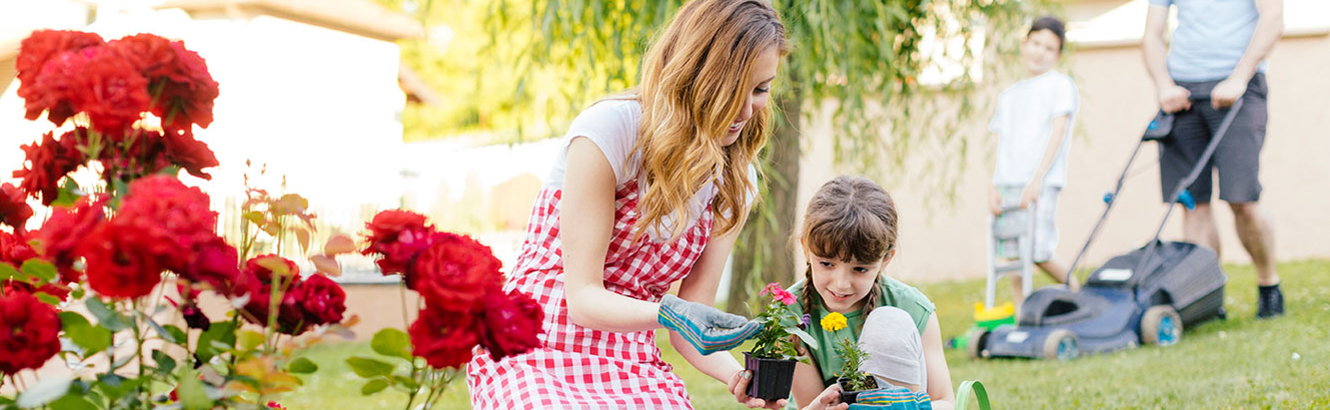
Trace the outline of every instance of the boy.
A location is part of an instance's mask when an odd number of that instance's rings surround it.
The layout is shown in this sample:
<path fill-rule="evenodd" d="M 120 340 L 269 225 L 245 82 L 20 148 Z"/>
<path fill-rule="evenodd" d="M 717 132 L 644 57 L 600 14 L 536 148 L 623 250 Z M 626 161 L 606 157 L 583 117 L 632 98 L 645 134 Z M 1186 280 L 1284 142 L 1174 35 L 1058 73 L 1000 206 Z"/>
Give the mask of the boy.
<path fill-rule="evenodd" d="M 1065 39 L 1064 23 L 1055 17 L 1045 16 L 1035 20 L 1020 47 L 1021 59 L 1028 76 L 1004 90 L 1000 95 L 990 129 L 998 139 L 992 186 L 990 193 L 990 208 L 995 216 L 1001 214 L 1003 206 L 1019 205 L 1022 209 L 1036 204 L 1033 260 L 1039 268 L 1061 283 L 1066 283 L 1068 274 L 1064 265 L 1052 259 L 1058 238 L 1055 220 L 1058 195 L 1066 180 L 1066 165 L 1073 122 L 1078 106 L 1078 93 L 1071 78 L 1053 69 L 1061 55 Z M 1018 307 L 1023 301 L 1021 278 L 1014 275 L 1012 282 L 1014 291 L 1013 303 Z M 1017 258 L 1014 247 L 1001 247 L 998 257 Z"/>

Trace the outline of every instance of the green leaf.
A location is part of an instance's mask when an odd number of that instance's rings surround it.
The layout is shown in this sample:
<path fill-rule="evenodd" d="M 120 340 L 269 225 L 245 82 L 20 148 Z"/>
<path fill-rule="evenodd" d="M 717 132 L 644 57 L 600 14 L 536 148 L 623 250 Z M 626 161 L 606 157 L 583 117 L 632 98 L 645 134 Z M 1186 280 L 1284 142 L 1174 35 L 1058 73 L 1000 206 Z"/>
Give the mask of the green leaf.
<path fill-rule="evenodd" d="M 190 366 L 183 366 L 181 369 L 180 382 L 177 388 L 177 393 L 183 408 L 187 410 L 204 409 L 208 409 L 212 407 L 212 400 L 207 397 L 204 387 L 194 371 Z"/>
<path fill-rule="evenodd" d="M 256 211 L 250 211 L 245 213 L 241 216 L 245 219 L 257 225 L 264 225 L 265 219 L 263 213 Z"/>
<path fill-rule="evenodd" d="M 363 378 L 370 378 L 380 376 L 387 376 L 393 371 L 394 366 L 388 363 L 373 359 L 353 356 L 346 360 L 356 374 Z"/>
<path fill-rule="evenodd" d="M 291 373 L 302 374 L 307 374 L 316 372 L 318 370 L 318 366 L 308 358 L 302 357 L 294 360 L 288 365 L 288 369 Z"/>
<path fill-rule="evenodd" d="M 46 405 L 64 396 L 69 392 L 73 379 L 67 375 L 49 375 L 44 377 L 34 385 L 20 393 L 17 398 L 16 403 L 20 408 L 31 408 Z"/>
<path fill-rule="evenodd" d="M 416 380 L 412 378 L 401 375 L 392 375 L 391 378 L 394 383 L 401 385 L 411 390 L 415 390 L 420 387 L 420 383 Z"/>
<path fill-rule="evenodd" d="M 387 380 L 381 378 L 377 378 L 367 382 L 362 386 L 361 391 L 362 395 L 368 396 L 379 392 L 387 388 L 389 384 Z"/>
<path fill-rule="evenodd" d="M 59 313 L 65 335 L 77 345 L 84 349 L 83 357 L 89 357 L 110 347 L 112 343 L 112 332 L 104 327 L 92 325 L 86 318 L 75 312 L 65 311 Z"/>
<path fill-rule="evenodd" d="M 251 351 L 264 343 L 265 339 L 264 335 L 258 332 L 251 330 L 243 330 L 239 332 L 236 341 L 236 345 L 239 350 L 244 351 Z"/>
<path fill-rule="evenodd" d="M 33 294 L 40 301 L 49 305 L 55 306 L 59 306 L 61 304 L 61 300 L 59 298 L 49 294 L 45 292 L 37 292 Z"/>
<path fill-rule="evenodd" d="M 53 206 L 72 206 L 80 198 L 85 195 L 80 189 L 76 182 L 72 178 L 66 177 L 63 183 L 59 188 L 57 198 L 50 204 Z"/>
<path fill-rule="evenodd" d="M 385 328 L 375 333 L 371 342 L 371 347 L 375 352 L 385 356 L 402 358 L 408 361 L 415 360 L 411 353 L 412 346 L 408 334 L 398 329 L 392 328 Z"/>
<path fill-rule="evenodd" d="M 145 314 L 139 313 L 140 317 L 149 324 L 149 326 L 155 330 L 167 343 L 178 344 L 182 343 L 181 339 L 176 339 L 176 335 L 169 332 L 149 316 Z"/>
<path fill-rule="evenodd" d="M 115 401 L 127 393 L 135 389 L 141 382 L 137 379 L 126 379 L 118 375 L 112 374 L 99 374 L 96 385 L 98 389 L 105 393 L 109 401 Z"/>
<path fill-rule="evenodd" d="M 50 282 L 54 280 L 58 274 L 54 265 L 41 259 L 33 258 L 23 262 L 20 270 L 23 274 L 29 277 L 37 277 L 43 282 Z"/>
<path fill-rule="evenodd" d="M 176 366 L 176 361 L 168 355 L 160 350 L 153 350 L 151 354 L 154 361 L 157 365 L 158 370 L 163 374 L 171 374 Z"/>
<path fill-rule="evenodd" d="M 113 332 L 117 332 L 128 328 L 127 320 L 123 315 L 108 308 L 100 299 L 94 298 L 88 298 L 85 302 L 88 309 L 91 314 L 98 319 L 98 324 L 103 327 Z"/>
<path fill-rule="evenodd" d="M 288 229 L 296 236 L 297 242 L 299 244 L 302 253 L 307 253 L 309 248 L 310 240 L 310 233 L 307 229 L 296 227 Z"/>
<path fill-rule="evenodd" d="M 784 330 L 789 333 L 797 336 L 803 341 L 805 345 L 812 349 L 817 350 L 818 348 L 818 344 L 814 338 L 809 334 L 803 330 L 796 327 L 786 327 Z"/>
<path fill-rule="evenodd" d="M 174 343 L 184 344 L 188 339 L 187 333 L 178 327 L 174 325 L 165 325 L 161 328 L 172 336 L 170 337 L 177 341 Z M 166 338 L 164 335 L 163 337 L 165 340 Z"/>
<path fill-rule="evenodd" d="M 5 280 L 18 277 L 20 276 L 18 271 L 15 267 L 10 264 L 6 262 L 0 262 L 0 280 Z"/>
<path fill-rule="evenodd" d="M 196 353 L 202 362 L 208 362 L 213 357 L 228 349 L 234 348 L 236 340 L 235 329 L 235 322 L 228 321 L 213 323 L 211 327 L 206 331 L 202 332 L 197 341 L 197 349 Z"/>

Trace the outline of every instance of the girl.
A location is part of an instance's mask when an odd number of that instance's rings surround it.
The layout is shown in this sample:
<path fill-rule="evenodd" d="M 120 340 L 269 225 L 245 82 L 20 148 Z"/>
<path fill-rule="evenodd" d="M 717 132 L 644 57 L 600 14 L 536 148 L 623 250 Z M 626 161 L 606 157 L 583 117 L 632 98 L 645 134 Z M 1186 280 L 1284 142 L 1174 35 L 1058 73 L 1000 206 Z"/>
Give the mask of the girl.
<path fill-rule="evenodd" d="M 573 120 L 553 170 L 534 206 L 526 240 L 505 288 L 530 293 L 543 306 L 545 317 L 541 348 L 496 363 L 487 355 L 476 355 L 468 366 L 468 384 L 474 409 L 551 408 L 692 408 L 683 382 L 662 359 L 653 334 L 655 328 L 669 327 L 672 345 L 696 368 L 727 385 L 737 400 L 755 408 L 783 406 L 744 395 L 750 376 L 730 354 L 705 355 L 734 347 L 762 329 L 756 322 L 712 309 L 722 270 L 754 197 L 756 177 L 752 162 L 770 132 L 769 90 L 787 46 L 783 25 L 774 10 L 763 0 L 693 0 L 684 5 L 648 52 L 639 89 L 595 103 Z M 681 281 L 677 297 L 665 294 L 674 281 Z"/>
<path fill-rule="evenodd" d="M 797 363 L 793 388 L 794 401 L 815 408 L 834 402 L 826 400 L 836 391 L 836 374 L 842 363 L 833 346 L 837 340 L 848 338 L 858 341 L 866 318 L 874 308 L 890 306 L 907 312 L 913 327 L 895 331 L 918 332 L 924 361 L 923 376 L 909 382 L 926 391 L 934 409 L 951 409 L 954 401 L 949 372 L 943 352 L 939 326 L 931 301 L 916 289 L 881 273 L 895 255 L 897 242 L 897 213 L 890 195 L 873 181 L 862 177 L 839 176 L 822 186 L 809 202 L 800 239 L 808 264 L 804 279 L 794 284 L 788 291 L 799 296 L 800 302 L 793 305 L 797 314 L 809 313 L 814 324 L 832 312 L 842 313 L 847 320 L 847 327 L 831 333 L 815 325 L 809 327 L 809 332 L 818 343 L 819 349 L 806 349 L 813 364 Z"/>

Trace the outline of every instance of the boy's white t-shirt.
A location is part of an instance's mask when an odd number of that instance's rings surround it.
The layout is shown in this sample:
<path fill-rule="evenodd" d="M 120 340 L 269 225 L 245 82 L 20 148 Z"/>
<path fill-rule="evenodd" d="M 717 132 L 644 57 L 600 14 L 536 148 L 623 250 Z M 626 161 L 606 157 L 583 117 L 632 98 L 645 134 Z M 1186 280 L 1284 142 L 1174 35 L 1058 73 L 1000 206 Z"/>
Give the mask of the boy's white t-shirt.
<path fill-rule="evenodd" d="M 633 100 L 606 100 L 594 104 L 579 114 L 573 121 L 562 140 L 554 165 L 545 183 L 547 188 L 562 189 L 567 162 L 567 149 L 575 137 L 585 137 L 596 145 L 605 156 L 614 173 L 616 189 L 620 189 L 631 180 L 640 176 L 641 154 L 633 151 L 637 140 L 642 114 L 640 102 Z M 694 218 L 700 215 L 718 192 L 714 183 L 708 182 L 695 193 L 689 204 L 689 214 Z M 665 237 L 654 227 L 649 227 L 647 233 L 656 241 Z M 756 185 L 756 169 L 750 163 L 748 179 Z M 672 214 L 663 219 L 663 226 L 669 227 L 677 216 Z M 747 198 L 747 206 L 751 206 L 754 196 L 752 192 Z M 645 193 L 646 187 L 644 183 L 639 185 L 639 191 Z"/>
<path fill-rule="evenodd" d="M 1053 70 L 1022 80 L 1004 90 L 999 96 L 997 108 L 990 124 L 990 131 L 998 135 L 996 162 L 993 183 L 998 186 L 1025 186 L 1033 179 L 1047 149 L 1051 132 L 1051 122 L 1054 117 L 1062 115 L 1069 116 L 1059 150 L 1044 180 L 1044 187 L 1064 187 L 1066 182 L 1066 164 L 1071 142 L 1072 131 L 1078 106 L 1078 93 L 1072 78 Z"/>

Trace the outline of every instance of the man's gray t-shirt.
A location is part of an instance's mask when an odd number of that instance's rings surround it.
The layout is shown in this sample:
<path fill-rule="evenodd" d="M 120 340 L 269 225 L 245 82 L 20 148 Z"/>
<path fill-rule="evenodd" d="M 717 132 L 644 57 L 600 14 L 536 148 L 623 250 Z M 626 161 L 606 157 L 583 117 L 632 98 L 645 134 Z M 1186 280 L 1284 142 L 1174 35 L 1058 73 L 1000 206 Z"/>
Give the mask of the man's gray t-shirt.
<path fill-rule="evenodd" d="M 1175 81 L 1198 82 L 1223 80 L 1230 75 L 1248 47 L 1258 22 L 1259 14 L 1253 0 L 1149 0 L 1151 6 L 1177 6 L 1177 26 L 1172 35 L 1167 63 L 1169 74 Z M 1262 60 L 1257 72 L 1264 72 L 1266 63 Z"/>

